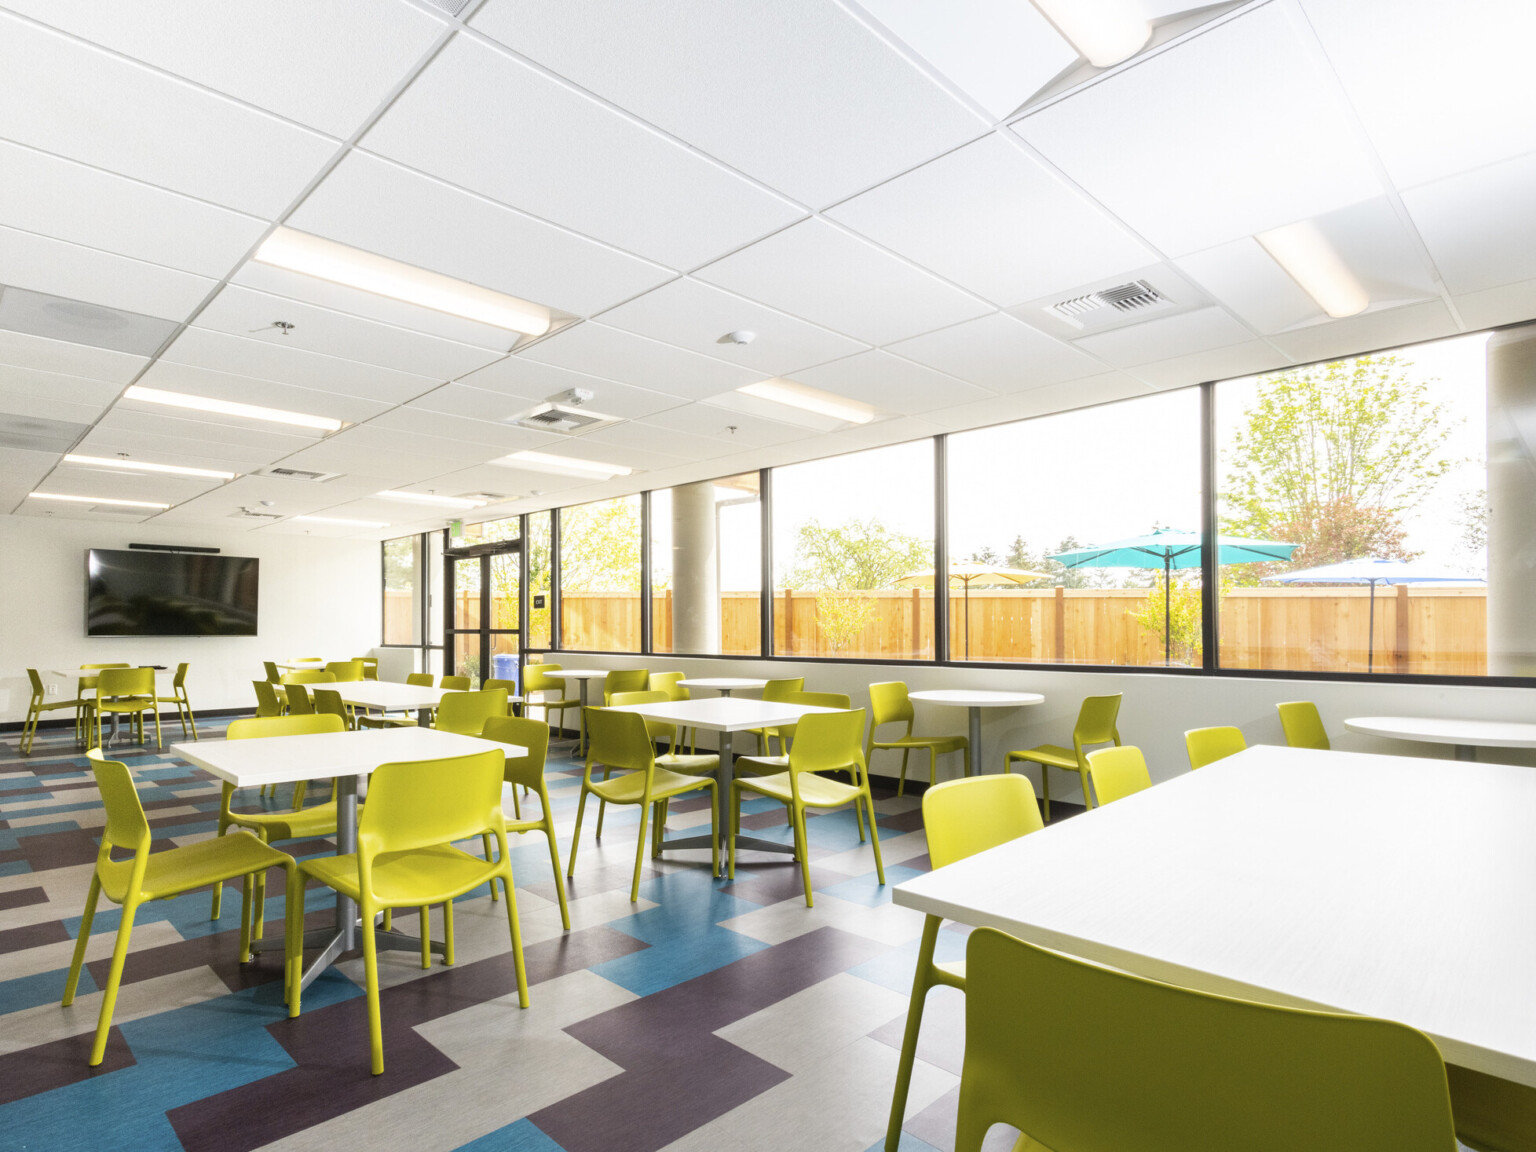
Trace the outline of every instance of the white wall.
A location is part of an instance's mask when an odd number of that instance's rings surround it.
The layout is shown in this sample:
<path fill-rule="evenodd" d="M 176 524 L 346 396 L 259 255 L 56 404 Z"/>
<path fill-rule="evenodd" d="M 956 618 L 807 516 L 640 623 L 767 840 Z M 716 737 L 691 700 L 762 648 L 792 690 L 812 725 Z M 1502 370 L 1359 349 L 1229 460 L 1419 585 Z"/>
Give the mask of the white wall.
<path fill-rule="evenodd" d="M 84 663 L 189 664 L 188 691 L 194 710 L 255 706 L 251 681 L 264 678 L 262 661 L 310 655 L 336 660 L 366 654 L 379 642 L 381 625 L 380 545 L 374 541 L 115 524 L 28 516 L 0 516 L 0 722 L 22 720 L 30 693 L 25 669 L 73 669 Z M 85 551 L 90 548 L 124 548 L 131 542 L 219 547 L 225 554 L 260 558 L 258 635 L 254 637 L 85 637 Z M 44 675 L 44 683 L 58 683 L 62 698 L 72 694 L 75 683 Z"/>
<path fill-rule="evenodd" d="M 1335 748 L 1450 759 L 1451 747 L 1386 740 L 1352 733 L 1343 727 L 1345 717 L 1377 715 L 1441 716 L 1536 721 L 1536 683 L 1531 689 L 1076 672 L 808 662 L 684 659 L 661 655 L 646 657 L 550 653 L 548 659 L 565 667 L 645 667 L 652 671 L 684 670 L 692 675 L 776 678 L 804 675 L 807 689 L 848 693 L 856 707 L 868 707 L 867 684 L 884 680 L 904 680 L 911 690 L 953 688 L 1029 691 L 1045 695 L 1044 704 L 1019 709 L 983 711 L 984 770 L 1000 772 L 1005 752 L 1049 742 L 1070 745 L 1071 729 L 1083 696 L 1123 692 L 1119 722 L 1121 739 L 1144 749 L 1155 782 L 1189 770 L 1182 734 L 1190 728 L 1236 724 L 1250 743 L 1285 743 L 1274 705 L 1285 700 L 1315 700 Z M 916 733 L 965 733 L 969 722 L 966 710 L 918 703 Z M 1052 772 L 1052 797 L 1082 802 L 1075 775 Z M 1484 759 L 1536 765 L 1536 752 L 1486 748 L 1478 753 Z M 877 752 L 872 767 L 876 775 L 895 777 L 899 769 L 899 753 Z M 940 780 L 960 773 L 959 756 L 940 759 Z M 926 760 L 914 756 L 908 773 L 926 781 Z M 1320 797 L 1322 803 L 1368 803 L 1368 797 Z M 1447 764 L 1446 792 L 1456 796 L 1454 762 Z M 1028 773 L 1039 791 L 1038 768 Z"/>

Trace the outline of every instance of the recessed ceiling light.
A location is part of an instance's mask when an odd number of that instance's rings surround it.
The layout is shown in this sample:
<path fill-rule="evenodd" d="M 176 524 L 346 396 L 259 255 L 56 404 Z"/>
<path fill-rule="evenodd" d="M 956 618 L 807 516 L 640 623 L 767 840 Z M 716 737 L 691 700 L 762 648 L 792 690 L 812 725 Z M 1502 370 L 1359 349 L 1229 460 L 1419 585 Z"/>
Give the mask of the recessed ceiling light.
<path fill-rule="evenodd" d="M 113 459 L 74 454 L 66 454 L 63 459 L 67 463 L 121 470 L 162 473 L 220 479 L 234 479 L 237 474 L 232 472 L 152 463 L 119 458 Z"/>
<path fill-rule="evenodd" d="M 595 477 L 605 479 L 633 474 L 633 468 L 586 459 L 554 455 L 531 451 L 521 451 L 490 462 L 495 464 L 563 475 L 585 478 Z"/>
<path fill-rule="evenodd" d="M 290 516 L 290 520 L 311 523 L 318 523 L 343 526 L 376 528 L 390 526 L 389 522 L 380 522 L 321 516 L 306 515 Z"/>
<path fill-rule="evenodd" d="M 1276 262 L 1331 318 L 1343 318 L 1363 312 L 1370 304 L 1369 294 L 1330 243 L 1312 221 L 1306 220 L 1257 234 L 1255 239 Z"/>
<path fill-rule="evenodd" d="M 170 508 L 170 504 L 164 503 L 100 497 L 44 493 L 36 491 L 29 493 L 29 498 L 36 499 L 145 508 L 164 510 Z"/>
<path fill-rule="evenodd" d="M 873 406 L 780 377 L 743 386 L 735 390 L 741 393 L 832 418 L 858 424 L 870 423 L 878 413 Z"/>
<path fill-rule="evenodd" d="M 414 503 L 465 509 L 483 506 L 483 501 L 402 491 L 382 491 L 375 494 L 379 497 Z"/>
<path fill-rule="evenodd" d="M 174 393 L 136 385 L 126 389 L 125 398 L 179 408 L 216 413 L 335 432 L 344 425 L 340 420 L 179 393 Z"/>
<path fill-rule="evenodd" d="M 470 283 L 306 233 L 279 226 L 254 255 L 256 261 L 372 293 L 531 336 L 542 336 L 552 327 L 549 309 Z"/>
<path fill-rule="evenodd" d="M 1036 7 L 1066 40 L 1092 65 L 1102 68 L 1113 66 L 1135 55 L 1145 46 L 1152 34 L 1151 25 L 1134 0 L 1033 0 Z"/>

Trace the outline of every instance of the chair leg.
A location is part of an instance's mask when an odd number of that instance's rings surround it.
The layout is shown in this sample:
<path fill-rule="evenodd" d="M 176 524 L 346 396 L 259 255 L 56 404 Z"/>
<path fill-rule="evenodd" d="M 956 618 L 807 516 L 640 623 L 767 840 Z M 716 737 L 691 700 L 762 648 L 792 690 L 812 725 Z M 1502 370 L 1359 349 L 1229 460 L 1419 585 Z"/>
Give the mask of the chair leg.
<path fill-rule="evenodd" d="M 40 716 L 40 712 L 30 708 L 24 721 L 19 747 L 22 754 L 30 754 L 32 739 L 35 739 L 36 724 Z"/>
<path fill-rule="evenodd" d="M 584 813 L 584 809 L 587 796 L 587 792 L 584 788 L 579 799 L 577 817 L 573 834 L 570 859 L 567 864 L 566 874 L 568 878 L 573 877 L 575 862 L 579 845 L 579 839 Z"/>
<path fill-rule="evenodd" d="M 98 1024 L 90 1055 L 89 1064 L 94 1067 L 100 1065 L 103 1059 L 121 978 L 129 948 L 131 932 L 138 902 L 131 893 L 122 908 L 120 924 L 114 948 L 108 980 L 104 989 Z"/>
<path fill-rule="evenodd" d="M 79 977 L 101 888 L 99 877 L 93 874 L 82 918 L 77 934 L 77 942 L 74 950 L 61 1005 L 66 1007 L 72 1004 L 75 997 Z"/>
<path fill-rule="evenodd" d="M 217 921 L 221 918 L 223 882 L 215 882 L 213 886 L 210 919 Z M 231 823 L 223 813 L 221 814 L 216 835 L 220 837 L 225 835 Z M 225 793 L 232 793 L 234 789 L 232 785 L 224 784 Z M 224 803 L 224 810 L 228 811 L 228 804 Z"/>
<path fill-rule="evenodd" d="M 742 790 L 734 781 L 731 786 L 731 808 L 729 826 L 729 845 L 728 878 L 734 881 L 737 853 L 736 841 L 739 832 L 740 820 L 741 796 Z M 718 864 L 715 871 L 718 873 Z"/>
<path fill-rule="evenodd" d="M 910 750 L 904 750 L 903 753 L 897 795 L 900 796 L 904 794 L 904 788 L 908 767 L 908 759 Z"/>
<path fill-rule="evenodd" d="M 285 955 L 286 992 L 290 1018 L 299 1015 L 300 1006 L 303 953 L 304 883 L 303 875 L 295 863 L 286 866 Z"/>
<path fill-rule="evenodd" d="M 641 819 L 637 841 L 636 860 L 632 879 L 631 894 L 630 898 L 632 903 L 638 901 L 638 890 L 646 848 L 647 823 L 650 816 L 651 805 L 648 800 L 641 803 Z"/>
<path fill-rule="evenodd" d="M 1090 789 L 1090 783 L 1089 774 L 1086 769 L 1080 769 L 1078 773 L 1080 777 L 1082 790 L 1085 803 L 1085 809 L 1090 809 L 1095 806 Z"/>
<path fill-rule="evenodd" d="M 930 776 L 929 787 L 936 785 L 936 775 L 937 749 L 930 745 L 927 750 L 930 758 Z M 970 774 L 967 768 L 966 774 L 967 778 Z"/>
<path fill-rule="evenodd" d="M 571 925 L 568 908 L 566 892 L 561 873 L 561 867 L 558 855 L 558 848 L 553 820 L 545 803 L 544 830 L 548 842 L 553 874 L 556 887 L 563 928 L 568 933 L 571 929 Z"/>
<path fill-rule="evenodd" d="M 864 801 L 868 809 L 869 818 L 870 838 L 875 858 L 878 879 L 881 886 L 886 884 L 883 868 L 883 861 L 876 828 L 872 796 L 866 784 L 863 796 Z M 854 803 L 857 810 L 858 801 Z"/>
<path fill-rule="evenodd" d="M 421 960 L 421 967 L 425 970 L 431 968 L 430 933 L 430 910 L 429 906 L 424 905 L 419 907 L 419 929 Z"/>
<path fill-rule="evenodd" d="M 974 772 L 979 774 L 982 766 L 977 765 L 973 762 L 972 751 L 968 739 L 963 748 L 963 754 L 964 772 L 966 777 L 970 777 Z"/>
<path fill-rule="evenodd" d="M 188 738 L 188 731 L 186 719 L 182 704 L 178 698 L 175 702 L 179 722 L 183 730 L 183 736 L 184 740 Z"/>
<path fill-rule="evenodd" d="M 191 707 L 189 699 L 184 698 L 184 702 L 188 720 L 192 733 L 192 737 L 194 741 L 200 740 L 196 723 L 195 715 Z"/>
<path fill-rule="evenodd" d="M 712 875 L 717 878 L 720 874 L 720 830 L 718 824 L 718 796 L 717 792 L 718 784 L 712 783 L 707 790 L 710 802 L 712 845 Z"/>
<path fill-rule="evenodd" d="M 158 708 L 152 710 L 157 736 L 157 750 L 163 750 L 163 740 L 160 716 Z M 141 715 L 140 722 L 141 730 L 141 734 L 143 730 L 143 720 Z M 143 742 L 141 735 L 141 744 Z"/>
<path fill-rule="evenodd" d="M 808 854 L 808 837 L 805 825 L 804 808 L 792 807 L 791 812 L 800 859 L 805 897 L 808 909 L 814 906 Z"/>
<path fill-rule="evenodd" d="M 934 954 L 941 917 L 928 915 L 925 921 L 909 1004 L 909 1009 L 898 1066 L 894 1093 L 884 1148 L 886 1152 L 898 1151 L 927 992 L 932 987 L 931 974 Z"/>
<path fill-rule="evenodd" d="M 854 807 L 859 834 L 860 843 L 865 842 L 866 838 L 864 826 L 863 811 L 859 804 L 855 802 Z"/>
<path fill-rule="evenodd" d="M 453 917 L 453 900 L 450 898 L 443 903 L 445 937 L 444 942 L 444 964 L 451 967 L 455 962 L 455 943 Z"/>
<path fill-rule="evenodd" d="M 264 870 L 254 875 L 254 919 L 252 928 L 253 936 L 256 940 L 264 937 L 265 908 L 266 874 Z"/>
<path fill-rule="evenodd" d="M 1050 811 L 1049 765 L 1041 763 L 1041 770 L 1044 817 L 1044 823 L 1048 824 L 1051 818 Z"/>
<path fill-rule="evenodd" d="M 249 963 L 251 956 L 253 899 L 255 886 L 253 875 L 248 874 L 242 878 L 242 900 L 240 930 L 240 964 Z"/>
<path fill-rule="evenodd" d="M 487 831 L 482 833 L 483 856 L 488 862 L 492 860 L 492 846 L 490 833 Z M 493 876 L 490 882 L 490 895 L 493 902 L 500 900 L 497 890 L 496 880 Z"/>
<path fill-rule="evenodd" d="M 361 929 L 365 968 L 367 1007 L 371 1055 L 371 1073 L 379 1076 L 384 1070 L 376 943 L 374 928 L 374 910 L 369 901 L 361 903 Z"/>
<path fill-rule="evenodd" d="M 506 905 L 520 1007 L 526 1009 L 529 1005 L 529 996 L 522 943 L 514 890 L 515 885 L 506 851 L 504 833 L 501 838 L 502 860 L 507 866 L 503 876 L 503 884 L 507 893 Z M 558 883 L 558 866 L 556 872 Z"/>

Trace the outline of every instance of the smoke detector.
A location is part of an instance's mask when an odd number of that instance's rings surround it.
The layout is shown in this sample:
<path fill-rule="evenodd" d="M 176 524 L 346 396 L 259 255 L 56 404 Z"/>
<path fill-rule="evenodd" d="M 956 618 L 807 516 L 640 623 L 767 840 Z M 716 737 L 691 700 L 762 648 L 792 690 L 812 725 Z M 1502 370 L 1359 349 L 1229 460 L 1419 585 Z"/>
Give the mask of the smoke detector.
<path fill-rule="evenodd" d="M 717 339 L 717 344 L 745 345 L 752 343 L 756 338 L 756 333 L 749 330 L 737 330 L 726 333 Z"/>

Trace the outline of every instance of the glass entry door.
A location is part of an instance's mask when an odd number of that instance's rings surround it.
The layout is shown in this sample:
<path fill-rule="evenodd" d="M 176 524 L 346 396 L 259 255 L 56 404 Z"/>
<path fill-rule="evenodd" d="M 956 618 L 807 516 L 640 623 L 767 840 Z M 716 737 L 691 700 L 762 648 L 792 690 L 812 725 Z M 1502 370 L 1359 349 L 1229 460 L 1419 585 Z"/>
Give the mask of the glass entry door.
<path fill-rule="evenodd" d="M 472 688 L 478 688 L 485 679 L 519 680 L 518 661 L 521 648 L 518 624 L 521 601 L 520 576 L 520 541 L 511 541 L 446 551 L 447 608 L 445 626 L 449 675 L 469 676 Z"/>

